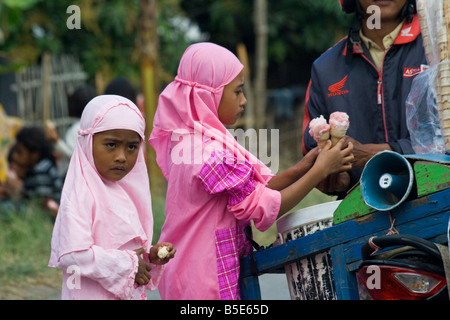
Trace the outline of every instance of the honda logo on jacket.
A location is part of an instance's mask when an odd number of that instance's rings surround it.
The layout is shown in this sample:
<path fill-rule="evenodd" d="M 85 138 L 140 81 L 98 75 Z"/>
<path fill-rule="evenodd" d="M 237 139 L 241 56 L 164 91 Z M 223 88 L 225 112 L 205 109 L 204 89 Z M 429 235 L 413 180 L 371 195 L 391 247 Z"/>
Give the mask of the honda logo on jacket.
<path fill-rule="evenodd" d="M 329 97 L 346 94 L 349 93 L 349 90 L 340 90 L 344 87 L 347 80 L 348 75 L 346 75 L 343 79 L 336 83 L 328 87 L 328 91 L 329 91 L 328 97 Z"/>

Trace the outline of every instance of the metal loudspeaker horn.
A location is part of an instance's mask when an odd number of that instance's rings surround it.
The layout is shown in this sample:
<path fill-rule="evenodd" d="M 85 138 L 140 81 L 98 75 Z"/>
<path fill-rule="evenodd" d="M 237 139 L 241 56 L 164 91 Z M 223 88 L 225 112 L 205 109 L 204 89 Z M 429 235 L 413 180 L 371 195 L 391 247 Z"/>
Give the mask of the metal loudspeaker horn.
<path fill-rule="evenodd" d="M 362 173 L 360 180 L 362 196 L 367 205 L 379 211 L 387 211 L 396 207 L 406 200 L 411 191 L 414 181 L 414 177 L 413 168 L 406 158 L 395 152 L 389 151 L 382 151 L 371 158 L 366 164 Z"/>

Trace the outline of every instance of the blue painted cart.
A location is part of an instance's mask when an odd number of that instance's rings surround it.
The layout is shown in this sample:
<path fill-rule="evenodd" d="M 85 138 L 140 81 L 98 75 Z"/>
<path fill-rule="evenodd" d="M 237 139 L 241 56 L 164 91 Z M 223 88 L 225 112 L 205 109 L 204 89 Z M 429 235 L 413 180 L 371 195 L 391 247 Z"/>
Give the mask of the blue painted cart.
<path fill-rule="evenodd" d="M 368 210 L 359 214 L 352 213 L 342 221 L 336 221 L 335 215 L 335 224 L 331 227 L 297 239 L 259 251 L 255 251 L 252 255 L 241 260 L 241 269 L 240 282 L 242 299 L 249 300 L 261 300 L 258 276 L 265 273 L 277 273 L 284 272 L 284 266 L 297 261 L 324 251 L 329 251 L 331 258 L 336 296 L 337 300 L 359 300 L 356 275 L 361 259 L 361 247 L 373 236 L 379 236 L 386 235 L 392 227 L 392 221 L 395 221 L 395 229 L 402 234 L 412 234 L 436 243 L 447 244 L 447 235 L 450 213 L 450 170 L 447 164 L 425 161 L 414 161 L 414 167 L 416 179 L 415 187 L 418 191 L 415 199 L 404 202 L 389 212 Z M 350 204 L 354 204 L 356 208 L 361 207 L 361 192 L 356 187 L 340 205 L 346 208 Z"/>

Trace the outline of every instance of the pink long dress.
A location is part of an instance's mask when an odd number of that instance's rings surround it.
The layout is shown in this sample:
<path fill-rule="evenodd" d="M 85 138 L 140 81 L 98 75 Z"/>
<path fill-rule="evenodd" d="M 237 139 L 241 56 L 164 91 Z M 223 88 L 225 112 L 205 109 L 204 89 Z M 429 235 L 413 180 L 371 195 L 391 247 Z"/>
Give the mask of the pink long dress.
<path fill-rule="evenodd" d="M 264 231 L 274 223 L 279 211 L 281 200 L 280 193 L 265 187 L 263 183 L 255 181 L 250 172 L 253 168 L 248 164 L 226 165 L 227 161 L 232 162 L 236 159 L 228 152 L 221 152 L 220 146 L 216 146 L 218 149 L 206 164 L 181 165 L 170 163 L 169 168 L 165 223 L 159 240 L 172 242 L 177 250 L 176 257 L 166 267 L 159 286 L 160 295 L 164 299 L 240 299 L 239 282 L 239 256 L 243 254 L 248 255 L 251 247 L 242 230 L 252 220 L 258 229 Z M 211 172 L 228 172 L 227 177 L 218 183 L 211 182 Z M 210 141 L 193 142 L 206 148 L 215 142 Z M 196 135 L 183 136 L 183 141 L 195 141 Z M 244 177 L 237 183 L 233 176 L 236 171 Z M 227 186 L 235 186 L 227 190 Z"/>
<path fill-rule="evenodd" d="M 273 224 L 278 214 L 281 202 L 281 193 L 265 187 L 272 176 L 269 169 L 239 144 L 220 121 L 218 111 L 224 88 L 243 70 L 243 66 L 234 54 L 222 47 L 211 43 L 198 43 L 188 47 L 180 60 L 177 77 L 161 92 L 149 142 L 156 151 L 156 159 L 168 183 L 166 199 L 166 218 L 162 231 L 160 241 L 172 242 L 177 250 L 175 258 L 167 265 L 159 287 L 162 299 L 239 299 L 239 255 L 250 251 L 249 245 L 242 230 L 253 221 L 257 229 L 264 230 Z"/>
<path fill-rule="evenodd" d="M 151 282 L 146 286 L 136 286 L 134 281 L 138 266 L 138 258 L 134 250 L 144 247 L 148 253 L 152 245 L 153 223 L 149 183 L 143 151 L 141 146 L 135 166 L 123 179 L 114 182 L 106 180 L 97 172 L 93 158 L 92 143 L 94 133 L 115 129 L 126 129 L 136 131 L 144 141 L 145 122 L 138 108 L 128 99 L 112 95 L 103 95 L 95 98 L 88 103 L 83 112 L 81 119 L 77 145 L 70 162 L 62 193 L 60 207 L 54 226 L 51 244 L 52 248 L 49 266 L 59 268 L 63 271 L 62 299 L 145 299 L 145 289 L 156 289 L 163 267 L 153 265 Z M 142 257 L 148 261 L 148 255 Z"/>

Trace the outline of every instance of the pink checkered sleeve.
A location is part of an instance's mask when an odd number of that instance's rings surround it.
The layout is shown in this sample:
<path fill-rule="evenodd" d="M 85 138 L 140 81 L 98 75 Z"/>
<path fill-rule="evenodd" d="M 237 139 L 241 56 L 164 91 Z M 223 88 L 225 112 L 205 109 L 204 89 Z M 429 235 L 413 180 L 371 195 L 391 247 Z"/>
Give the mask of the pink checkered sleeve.
<path fill-rule="evenodd" d="M 240 161 L 232 154 L 226 150 L 219 150 L 212 153 L 210 158 L 204 164 L 199 174 L 199 178 L 206 192 L 213 194 L 220 193 L 226 191 L 229 196 L 228 204 L 232 206 L 238 204 L 248 196 L 255 189 L 254 172 L 253 166 L 247 161 Z"/>

